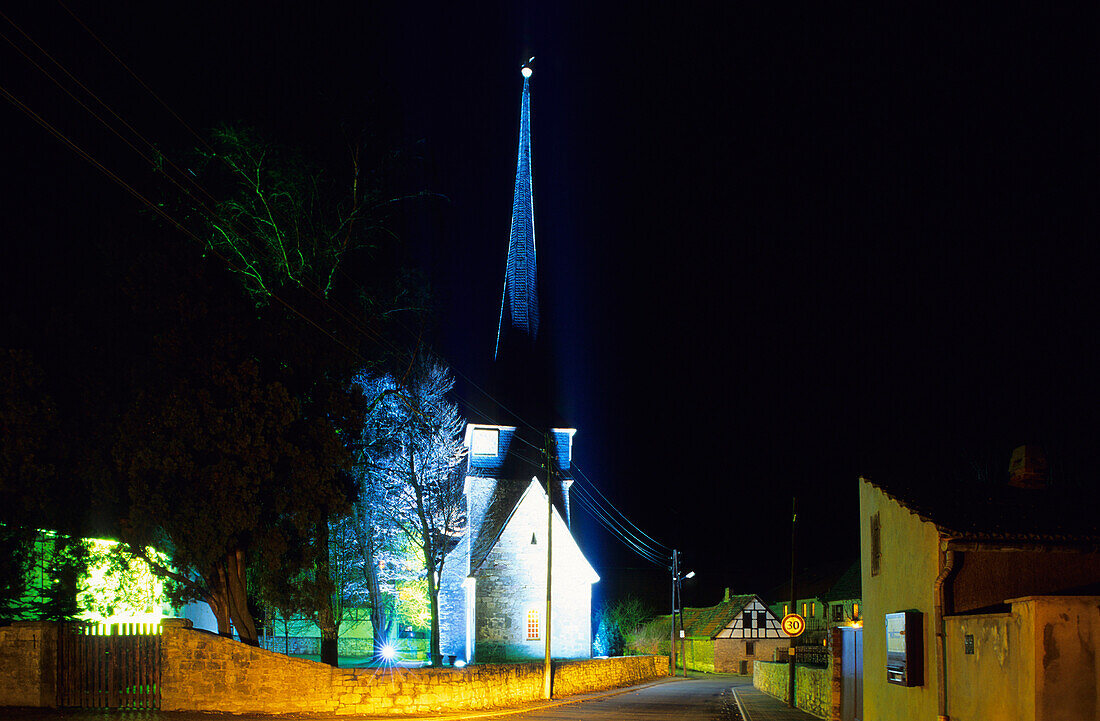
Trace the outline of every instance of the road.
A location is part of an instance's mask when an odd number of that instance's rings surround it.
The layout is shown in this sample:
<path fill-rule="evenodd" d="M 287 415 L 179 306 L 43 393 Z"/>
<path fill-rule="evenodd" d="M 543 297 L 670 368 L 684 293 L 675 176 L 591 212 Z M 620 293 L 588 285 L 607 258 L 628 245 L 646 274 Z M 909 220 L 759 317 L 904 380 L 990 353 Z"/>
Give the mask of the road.
<path fill-rule="evenodd" d="M 665 682 L 637 690 L 571 704 L 508 716 L 508 719 L 528 721 L 667 721 L 677 719 L 689 719 L 693 721 L 732 721 L 737 718 L 736 705 L 730 691 L 732 686 L 751 685 L 751 678 L 732 676 L 707 676 L 692 679 Z"/>
<path fill-rule="evenodd" d="M 464 719 L 477 719 L 485 721 L 562 721 L 566 720 L 603 721 L 668 721 L 678 719 L 697 721 L 737 721 L 736 704 L 729 690 L 735 686 L 751 686 L 751 678 L 717 675 L 698 675 L 688 679 L 662 680 L 654 684 L 631 690 L 623 690 L 580 700 L 563 699 L 564 704 L 523 712 L 507 709 L 442 714 L 429 717 L 437 721 L 460 721 Z M 307 714 L 288 717 L 240 716 L 231 714 L 147 711 L 107 711 L 0 708 L 0 719 L 8 721 L 284 721 L 289 718 L 299 721 L 310 719 Z M 333 716 L 313 718 L 331 721 Z"/>

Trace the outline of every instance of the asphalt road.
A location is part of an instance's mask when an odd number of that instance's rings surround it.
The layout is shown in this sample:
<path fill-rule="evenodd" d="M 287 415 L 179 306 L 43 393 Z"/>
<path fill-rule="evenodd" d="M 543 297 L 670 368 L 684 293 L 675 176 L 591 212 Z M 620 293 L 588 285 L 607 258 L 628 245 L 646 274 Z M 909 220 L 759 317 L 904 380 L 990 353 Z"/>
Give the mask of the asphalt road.
<path fill-rule="evenodd" d="M 677 719 L 689 719 L 695 721 L 733 721 L 738 718 L 735 702 L 730 691 L 732 686 L 751 685 L 751 678 L 732 676 L 709 676 L 666 682 L 636 690 L 577 703 L 508 716 L 508 719 L 528 721 L 564 721 L 568 720 L 587 721 L 667 721 Z"/>
<path fill-rule="evenodd" d="M 562 704 L 524 712 L 514 709 L 500 709 L 462 713 L 447 713 L 423 718 L 441 721 L 459 721 L 463 719 L 535 721 L 548 720 L 667 721 L 677 719 L 689 719 L 695 721 L 740 721 L 730 689 L 735 686 L 751 686 L 751 678 L 734 676 L 698 675 L 688 679 L 663 679 L 654 684 L 605 694 L 595 694 L 587 698 L 564 699 Z M 0 708 L 0 721 L 310 721 L 309 715 L 276 716 L 262 716 L 209 713 L 146 711 L 108 711 Z M 320 721 L 331 721 L 333 716 L 311 717 Z"/>

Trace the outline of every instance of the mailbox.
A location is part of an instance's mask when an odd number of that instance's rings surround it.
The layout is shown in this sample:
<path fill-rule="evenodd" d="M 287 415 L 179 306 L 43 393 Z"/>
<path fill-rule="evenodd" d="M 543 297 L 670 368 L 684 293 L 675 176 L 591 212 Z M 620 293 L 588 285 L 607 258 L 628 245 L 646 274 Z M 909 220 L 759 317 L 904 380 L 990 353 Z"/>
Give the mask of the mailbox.
<path fill-rule="evenodd" d="M 888 683 L 911 687 L 923 685 L 923 623 L 922 614 L 917 611 L 903 611 L 886 614 L 887 656 L 887 679 Z"/>

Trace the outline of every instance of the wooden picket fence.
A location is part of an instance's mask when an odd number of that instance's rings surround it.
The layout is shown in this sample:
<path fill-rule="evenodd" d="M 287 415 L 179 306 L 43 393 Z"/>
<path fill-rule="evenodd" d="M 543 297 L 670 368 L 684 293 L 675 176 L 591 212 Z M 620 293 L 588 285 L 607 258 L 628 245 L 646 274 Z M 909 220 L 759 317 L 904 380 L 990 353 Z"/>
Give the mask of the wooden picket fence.
<path fill-rule="evenodd" d="M 88 623 L 68 623 L 61 626 L 59 637 L 58 662 L 58 705 L 62 707 L 109 709 L 158 709 L 160 705 L 160 661 L 161 639 L 159 624 L 139 623 L 102 624 Z"/>

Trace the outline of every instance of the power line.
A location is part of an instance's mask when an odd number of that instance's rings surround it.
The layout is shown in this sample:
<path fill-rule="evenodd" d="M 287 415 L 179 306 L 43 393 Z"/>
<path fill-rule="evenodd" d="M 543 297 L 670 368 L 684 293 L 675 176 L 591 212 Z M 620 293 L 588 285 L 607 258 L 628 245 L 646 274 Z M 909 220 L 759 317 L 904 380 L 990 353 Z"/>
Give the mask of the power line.
<path fill-rule="evenodd" d="M 578 485 L 580 503 L 611 533 L 651 562 L 662 558 L 661 549 L 668 549 L 642 530 L 613 505 L 577 465 L 573 464 L 577 471 L 614 513 L 607 511 L 594 496 L 585 497 L 583 489 Z M 89 162 L 174 226 L 213 252 L 233 271 L 242 272 L 233 262 L 146 198 L 138 191 L 34 112 L 6 89 L 0 88 L 6 98 Z M 354 313 L 334 302 L 303 278 L 298 284 L 317 298 L 320 303 L 351 324 L 355 331 L 401 355 L 405 352 L 387 338 L 360 325 Z M 155 146 L 7 16 L 0 13 L 11 25 L 83 90 L 93 98 L 140 140 L 155 151 Z M 147 91 L 193 135 L 219 158 L 213 148 L 82 21 L 63 3 L 59 4 Z M 0 34 L 21 54 L 76 102 L 147 162 L 155 167 L 156 163 L 71 92 L 5 35 Z M 357 351 L 270 290 L 265 289 L 268 295 L 339 344 L 361 360 L 366 361 Z M 510 409 L 454 366 L 452 370 L 471 386 L 526 427 L 538 431 L 535 427 Z M 165 173 L 170 182 L 197 204 L 200 212 L 208 220 L 220 217 L 172 177 Z M 195 179 L 166 159 L 168 163 L 189 183 L 216 203 L 213 195 Z M 262 255 L 266 249 L 255 244 L 248 234 L 238 229 L 238 235 Z M 361 290 L 364 289 L 340 267 L 337 271 Z M 537 451 L 542 450 L 518 434 L 514 437 Z M 397 319 L 396 325 L 412 336 L 413 332 Z M 469 401 L 459 398 L 460 402 L 473 410 Z M 541 466 L 523 458 L 537 468 Z M 419 344 L 422 339 L 415 335 Z"/>

